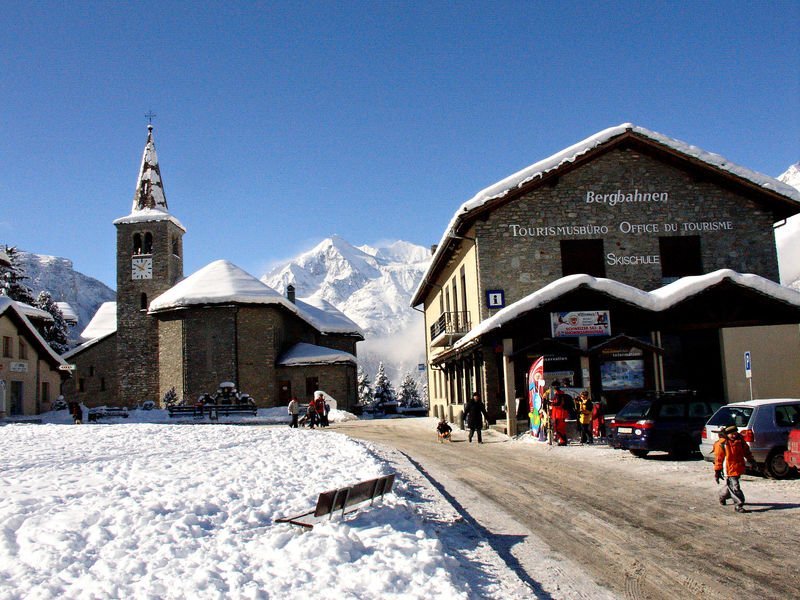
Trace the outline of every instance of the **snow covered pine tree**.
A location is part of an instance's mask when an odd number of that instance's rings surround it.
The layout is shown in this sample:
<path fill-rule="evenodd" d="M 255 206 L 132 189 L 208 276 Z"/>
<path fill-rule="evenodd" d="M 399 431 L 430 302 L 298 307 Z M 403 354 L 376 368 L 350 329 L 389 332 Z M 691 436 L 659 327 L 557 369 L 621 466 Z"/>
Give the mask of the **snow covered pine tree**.
<path fill-rule="evenodd" d="M 41 335 L 54 351 L 59 354 L 63 354 L 69 348 L 68 333 L 68 326 L 62 312 L 53 300 L 49 292 L 43 290 L 38 296 L 33 305 L 38 308 L 47 312 L 52 316 L 53 322 L 44 322 L 38 329 Z"/>
<path fill-rule="evenodd" d="M 397 401 L 396 392 L 386 374 L 383 362 L 380 361 L 374 385 L 373 398 L 374 404 L 377 409 L 381 410 L 385 413 L 396 413 Z"/>
<path fill-rule="evenodd" d="M 27 278 L 23 269 L 20 264 L 20 259 L 18 250 L 14 247 L 5 246 L 5 253 L 10 262 L 10 265 L 6 265 L 0 262 L 0 293 L 5 295 L 16 301 L 32 305 L 34 304 L 34 300 L 32 290 L 22 282 Z"/>

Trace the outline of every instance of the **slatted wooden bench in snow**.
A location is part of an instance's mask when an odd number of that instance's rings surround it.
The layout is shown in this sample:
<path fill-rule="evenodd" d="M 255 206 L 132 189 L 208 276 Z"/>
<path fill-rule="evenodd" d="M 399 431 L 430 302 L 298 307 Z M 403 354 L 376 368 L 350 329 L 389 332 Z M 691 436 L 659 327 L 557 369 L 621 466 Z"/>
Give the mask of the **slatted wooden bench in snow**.
<path fill-rule="evenodd" d="M 336 514 L 340 513 L 342 517 L 357 510 L 373 505 L 376 498 L 382 499 L 385 494 L 391 492 L 396 474 L 393 473 L 376 479 L 365 481 L 346 487 L 324 492 L 319 495 L 315 509 L 297 516 L 280 518 L 275 520 L 276 523 L 287 523 L 310 529 L 326 517 L 330 520 Z"/>

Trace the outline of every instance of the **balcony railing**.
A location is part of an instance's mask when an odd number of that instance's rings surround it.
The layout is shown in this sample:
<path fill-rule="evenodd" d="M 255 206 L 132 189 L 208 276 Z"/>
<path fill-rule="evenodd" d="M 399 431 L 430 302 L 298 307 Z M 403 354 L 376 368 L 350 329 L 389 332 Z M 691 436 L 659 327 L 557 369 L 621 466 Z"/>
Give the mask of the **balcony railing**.
<path fill-rule="evenodd" d="M 450 345 L 465 335 L 471 328 L 470 316 L 469 311 L 461 311 L 459 312 L 447 312 L 442 314 L 430 327 L 430 333 L 431 345 Z"/>

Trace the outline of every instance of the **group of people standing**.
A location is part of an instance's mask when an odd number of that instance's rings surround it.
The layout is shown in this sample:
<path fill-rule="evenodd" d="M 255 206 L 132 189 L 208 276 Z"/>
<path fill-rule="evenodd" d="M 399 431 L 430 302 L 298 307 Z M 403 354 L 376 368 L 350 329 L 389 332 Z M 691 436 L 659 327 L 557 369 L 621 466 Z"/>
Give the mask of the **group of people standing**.
<path fill-rule="evenodd" d="M 309 402 L 305 416 L 301 419 L 299 418 L 300 406 L 296 397 L 292 397 L 287 407 L 291 420 L 289 428 L 297 428 L 301 425 L 307 426 L 312 429 L 316 426 L 325 427 L 329 426 L 329 420 L 330 406 L 326 401 L 323 393 L 317 393 L 316 397 Z"/>
<path fill-rule="evenodd" d="M 581 444 L 594 444 L 594 438 L 606 437 L 605 418 L 601 403 L 592 400 L 588 391 L 584 390 L 574 399 L 566 393 L 562 391 L 560 382 L 555 380 L 544 394 L 542 398 L 542 403 L 539 413 L 540 422 L 539 437 L 540 441 L 546 441 L 552 432 L 552 440 L 560 446 L 568 445 L 567 426 L 567 420 L 571 415 L 571 410 L 575 411 Z"/>

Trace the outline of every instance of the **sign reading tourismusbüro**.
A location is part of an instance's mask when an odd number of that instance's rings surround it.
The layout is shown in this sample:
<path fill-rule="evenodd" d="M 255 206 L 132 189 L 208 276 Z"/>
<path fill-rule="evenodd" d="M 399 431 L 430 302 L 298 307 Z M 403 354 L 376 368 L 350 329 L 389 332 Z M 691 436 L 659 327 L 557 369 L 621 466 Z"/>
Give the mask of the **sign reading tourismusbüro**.
<path fill-rule="evenodd" d="M 621 233 L 628 235 L 686 232 L 720 232 L 734 230 L 734 225 L 732 221 L 714 221 L 684 222 L 642 223 L 633 223 L 629 221 L 622 221 L 615 226 L 583 224 L 543 226 L 531 226 L 516 224 L 508 224 L 512 237 L 540 237 L 555 236 L 562 237 L 596 235 L 605 235 L 616 229 Z"/>
<path fill-rule="evenodd" d="M 624 192 L 620 189 L 610 193 L 603 193 L 592 191 L 586 191 L 585 202 L 588 204 L 594 203 L 601 204 L 605 204 L 612 207 L 618 204 L 626 203 L 651 202 L 668 202 L 669 196 L 668 192 L 640 192 L 637 188 L 630 192 Z"/>

